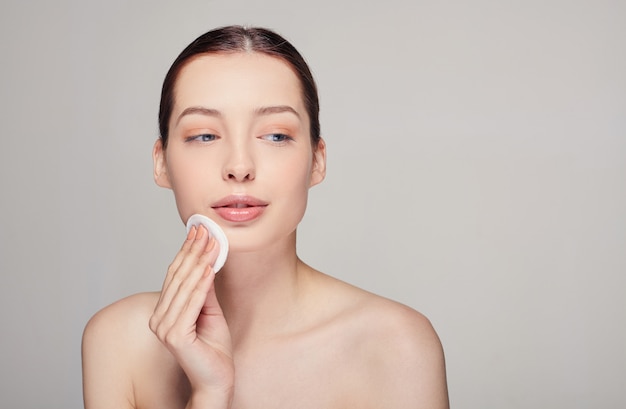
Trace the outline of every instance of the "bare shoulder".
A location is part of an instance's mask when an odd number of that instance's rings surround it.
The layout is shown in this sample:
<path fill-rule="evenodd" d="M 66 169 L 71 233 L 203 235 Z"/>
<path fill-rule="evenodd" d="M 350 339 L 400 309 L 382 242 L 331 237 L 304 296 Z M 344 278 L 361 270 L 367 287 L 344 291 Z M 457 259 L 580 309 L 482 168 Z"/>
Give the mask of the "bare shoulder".
<path fill-rule="evenodd" d="M 364 317 L 371 325 L 362 331 L 368 336 L 366 355 L 376 372 L 368 379 L 371 387 L 378 384 L 379 388 L 372 399 L 387 407 L 400 408 L 449 408 L 444 353 L 440 340 L 430 321 L 422 314 L 404 305 L 383 299 L 371 301 L 371 308 L 364 308 Z M 373 329 L 372 324 L 378 326 L 378 330 Z"/>
<path fill-rule="evenodd" d="M 158 300 L 159 293 L 155 292 L 146 292 L 132 295 L 121 299 L 101 309 L 95 314 L 88 323 L 87 327 L 94 325 L 100 325 L 107 322 L 112 318 L 119 323 L 118 319 L 124 317 L 131 320 L 138 317 L 142 318 L 147 314 L 151 314 Z"/>
<path fill-rule="evenodd" d="M 346 354 L 352 362 L 349 367 L 355 371 L 353 387 L 365 396 L 372 407 L 415 408 L 425 407 L 432 408 L 448 408 L 448 399 L 444 355 L 440 340 L 429 319 L 414 309 L 402 304 L 351 286 L 340 282 L 333 285 L 341 299 L 347 300 L 338 313 L 338 328 L 342 328 L 343 336 L 346 341 Z"/>
<path fill-rule="evenodd" d="M 139 337 L 145 336 L 148 332 L 147 322 L 155 306 L 158 299 L 158 293 L 140 293 L 124 298 L 109 305 L 100 310 L 90 319 L 85 328 L 83 339 L 84 347 L 100 344 L 113 345 L 124 345 L 128 346 L 125 341 Z"/>
<path fill-rule="evenodd" d="M 158 293 L 142 293 L 122 299 L 102 309 L 91 318 L 85 327 L 82 346 L 83 380 L 85 407 L 90 408 L 109 407 L 130 408 L 135 407 L 134 399 L 133 380 L 137 376 L 136 371 L 143 366 L 138 361 L 143 360 L 147 351 L 159 347 L 155 343 L 148 327 L 148 320 L 158 299 Z"/>
<path fill-rule="evenodd" d="M 344 301 L 336 305 L 337 318 L 343 320 L 343 325 L 360 333 L 365 331 L 368 339 L 375 340 L 374 345 L 386 345 L 390 343 L 398 347 L 404 344 L 414 353 L 432 350 L 441 350 L 441 343 L 429 319 L 419 312 L 408 306 L 372 293 L 333 278 L 328 277 L 326 287 L 323 291 L 331 298 Z"/>
<path fill-rule="evenodd" d="M 429 319 L 421 313 L 410 307 L 394 301 L 375 295 L 367 293 L 364 297 L 358 313 L 360 322 L 364 325 L 363 329 L 377 346 L 393 345 L 397 355 L 402 355 L 404 359 L 411 356 L 420 357 L 431 354 L 437 354 L 441 352 L 442 348 L 439 338 Z M 385 355 L 390 355 L 388 350 Z"/>

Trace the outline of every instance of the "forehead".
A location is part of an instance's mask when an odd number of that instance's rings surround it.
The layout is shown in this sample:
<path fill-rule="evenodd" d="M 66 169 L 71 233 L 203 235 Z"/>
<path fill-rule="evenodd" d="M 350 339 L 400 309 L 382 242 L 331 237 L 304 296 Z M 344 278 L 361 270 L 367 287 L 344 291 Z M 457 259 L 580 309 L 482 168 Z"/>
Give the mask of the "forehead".
<path fill-rule="evenodd" d="M 290 105 L 305 117 L 306 113 L 304 107 L 300 83 L 291 66 L 281 59 L 254 52 L 238 52 L 234 53 L 205 54 L 195 57 L 182 68 L 177 78 L 174 95 L 174 114 L 190 106 L 205 106 L 223 111 L 234 109 L 239 110 L 250 108 L 254 109 L 263 106 Z"/>

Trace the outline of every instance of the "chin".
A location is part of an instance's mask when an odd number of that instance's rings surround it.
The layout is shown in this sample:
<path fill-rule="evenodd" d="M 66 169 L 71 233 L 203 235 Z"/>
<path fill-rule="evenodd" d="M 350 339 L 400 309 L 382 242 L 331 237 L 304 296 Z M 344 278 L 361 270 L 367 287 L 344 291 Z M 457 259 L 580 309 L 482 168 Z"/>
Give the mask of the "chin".
<path fill-rule="evenodd" d="M 290 233 L 285 232 L 279 235 L 259 237 L 259 234 L 252 234 L 248 233 L 244 235 L 231 234 L 227 234 L 229 242 L 229 258 L 238 254 L 260 253 L 267 254 L 289 251 L 295 249 L 295 242 L 296 232 L 295 230 Z"/>

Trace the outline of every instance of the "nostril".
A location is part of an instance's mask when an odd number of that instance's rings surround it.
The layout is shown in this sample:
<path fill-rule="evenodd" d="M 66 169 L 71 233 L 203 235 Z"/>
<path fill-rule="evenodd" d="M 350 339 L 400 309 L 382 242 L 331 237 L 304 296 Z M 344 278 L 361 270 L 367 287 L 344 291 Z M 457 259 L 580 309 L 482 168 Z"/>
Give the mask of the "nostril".
<path fill-rule="evenodd" d="M 238 174 L 234 173 L 228 173 L 228 179 L 231 180 L 236 180 L 241 181 L 246 180 L 250 180 L 253 178 L 250 172 L 247 173 Z"/>

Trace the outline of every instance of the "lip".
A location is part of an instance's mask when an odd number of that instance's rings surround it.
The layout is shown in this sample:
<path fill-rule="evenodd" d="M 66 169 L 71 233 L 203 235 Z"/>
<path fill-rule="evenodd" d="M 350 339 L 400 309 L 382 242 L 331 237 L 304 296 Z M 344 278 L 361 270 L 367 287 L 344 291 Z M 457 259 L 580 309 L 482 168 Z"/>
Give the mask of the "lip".
<path fill-rule="evenodd" d="M 251 221 L 259 217 L 267 207 L 268 203 L 252 196 L 244 195 L 229 195 L 212 204 L 211 206 L 218 216 L 225 220 L 232 222 L 246 222 Z"/>

